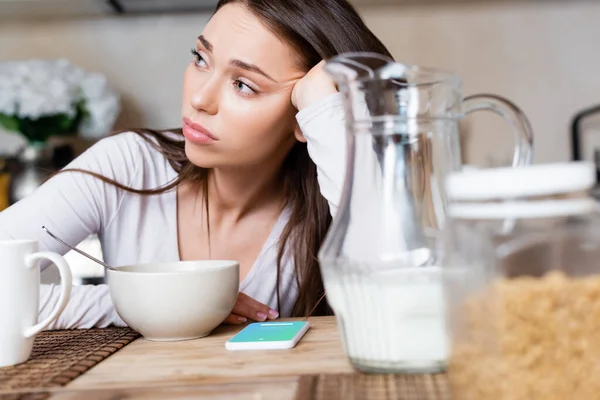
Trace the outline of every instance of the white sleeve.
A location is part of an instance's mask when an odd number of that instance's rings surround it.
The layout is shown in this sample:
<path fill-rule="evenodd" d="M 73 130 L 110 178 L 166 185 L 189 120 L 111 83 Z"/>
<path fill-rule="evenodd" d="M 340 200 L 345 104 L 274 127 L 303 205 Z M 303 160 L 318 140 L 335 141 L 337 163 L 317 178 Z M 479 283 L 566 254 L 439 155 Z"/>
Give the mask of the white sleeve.
<path fill-rule="evenodd" d="M 64 254 L 69 250 L 48 236 L 41 228 L 44 224 L 59 237 L 69 243 L 77 245 L 91 234 L 99 233 L 112 221 L 126 193 L 117 188 L 89 175 L 77 172 L 66 172 L 58 174 L 50 179 L 29 196 L 0 213 L 0 240 L 19 239 L 38 240 L 41 251 L 50 251 Z M 138 139 L 131 136 L 135 133 L 127 133 L 103 139 L 90 148 L 68 165 L 66 169 L 81 169 L 97 173 L 128 186 L 140 167 L 140 151 Z"/>
<path fill-rule="evenodd" d="M 55 241 L 44 233 L 41 227 L 46 226 L 58 236 L 67 242 L 77 245 L 91 234 L 102 233 L 116 215 L 126 193 L 125 192 L 94 177 L 77 172 L 66 172 L 54 176 L 29 196 L 0 213 L 0 240 L 21 239 L 38 240 L 41 251 L 49 251 L 64 254 L 69 250 Z M 140 138 L 134 133 L 125 133 L 101 140 L 85 152 L 65 168 L 76 168 L 94 172 L 128 186 L 141 167 L 140 156 Z M 59 319 L 51 326 L 55 329 L 88 327 L 113 323 L 122 324 L 112 307 L 107 287 L 81 286 L 74 288 L 68 305 Z M 43 285 L 41 289 L 40 308 L 40 319 L 51 312 L 58 299 L 59 291 L 56 287 Z"/>
<path fill-rule="evenodd" d="M 115 310 L 110 296 L 108 284 L 94 286 L 90 285 L 80 286 L 73 286 L 69 302 L 66 308 L 55 321 L 48 326 L 47 330 L 70 329 L 104 328 L 113 325 L 123 327 L 127 325 L 118 315 Z M 52 312 L 58 302 L 60 291 L 60 287 L 55 285 L 42 285 L 40 295 L 40 308 L 39 321 L 43 320 Z"/>
<path fill-rule="evenodd" d="M 317 167 L 319 184 L 321 193 L 328 201 L 332 217 L 336 214 L 339 204 L 345 177 L 347 153 L 347 142 L 345 118 L 342 95 L 338 92 L 327 97 L 321 101 L 306 108 L 299 112 L 296 117 L 302 132 L 307 141 L 309 155 Z"/>

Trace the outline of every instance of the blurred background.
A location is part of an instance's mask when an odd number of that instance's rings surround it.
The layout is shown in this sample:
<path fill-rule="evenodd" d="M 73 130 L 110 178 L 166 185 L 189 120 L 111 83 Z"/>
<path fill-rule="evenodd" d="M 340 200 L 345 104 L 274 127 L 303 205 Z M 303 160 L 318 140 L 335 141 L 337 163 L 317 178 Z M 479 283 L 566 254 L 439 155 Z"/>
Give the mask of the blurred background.
<path fill-rule="evenodd" d="M 594 0 L 351 0 L 372 29 L 389 48 L 398 61 L 450 70 L 462 75 L 465 95 L 483 92 L 499 94 L 515 102 L 530 119 L 535 133 L 535 162 L 565 161 L 573 157 L 573 120 L 583 111 L 600 105 L 600 51 L 597 44 L 600 37 L 600 1 Z M 189 52 L 210 16 L 218 0 L 0 0 L 0 63 L 38 59 L 64 59 L 83 70 L 100 74 L 109 88 L 119 96 L 119 107 L 113 129 L 125 129 L 133 127 L 170 128 L 179 126 L 182 72 L 191 58 Z M 503 122 L 495 115 L 478 113 L 464 121 L 462 128 L 463 159 L 467 163 L 486 167 L 510 163 L 513 144 Z M 578 129 L 581 133 L 580 157 L 593 160 L 595 150 L 600 146 L 600 116 L 599 111 L 581 119 Z M 23 135 L 0 131 L 0 157 L 9 159 L 19 152 L 24 142 Z M 66 141 L 70 144 L 64 152 L 63 162 L 102 136 L 102 132 L 85 136 L 73 131 Z"/>
<path fill-rule="evenodd" d="M 600 0 L 541 0 L 537 1 L 479 0 L 352 0 L 368 24 L 390 49 L 399 61 L 453 70 L 464 77 L 464 94 L 491 92 L 505 96 L 519 105 L 531 120 L 536 136 L 535 161 L 540 162 L 566 160 L 571 157 L 570 122 L 577 112 L 600 103 L 600 52 L 596 43 L 600 35 Z M 140 127 L 165 128 L 178 126 L 179 120 L 182 71 L 190 59 L 189 51 L 210 16 L 217 0 L 124 0 L 109 2 L 102 0 L 0 0 L 0 62 L 36 58 L 65 58 L 83 69 L 104 74 L 110 84 L 121 96 L 121 109 L 116 128 Z M 468 119 L 463 130 L 466 162 L 484 165 L 506 163 L 511 157 L 511 144 L 502 133 L 504 127 L 499 118 L 483 114 Z M 17 136 L 1 135 L 0 154 L 14 150 L 19 140 Z M 583 150 L 590 158 L 594 147 L 592 142 Z"/>

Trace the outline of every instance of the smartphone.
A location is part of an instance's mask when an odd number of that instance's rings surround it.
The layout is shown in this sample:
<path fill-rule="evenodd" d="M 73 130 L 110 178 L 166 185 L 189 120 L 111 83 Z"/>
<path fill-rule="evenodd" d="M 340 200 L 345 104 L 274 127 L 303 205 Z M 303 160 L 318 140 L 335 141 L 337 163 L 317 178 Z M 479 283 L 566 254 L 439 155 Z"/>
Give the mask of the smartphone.
<path fill-rule="evenodd" d="M 274 322 L 252 323 L 247 326 L 225 344 L 226 349 L 231 350 L 265 350 L 290 349 L 294 347 L 309 329 L 309 323 L 306 321 L 298 321 L 296 322 Z"/>

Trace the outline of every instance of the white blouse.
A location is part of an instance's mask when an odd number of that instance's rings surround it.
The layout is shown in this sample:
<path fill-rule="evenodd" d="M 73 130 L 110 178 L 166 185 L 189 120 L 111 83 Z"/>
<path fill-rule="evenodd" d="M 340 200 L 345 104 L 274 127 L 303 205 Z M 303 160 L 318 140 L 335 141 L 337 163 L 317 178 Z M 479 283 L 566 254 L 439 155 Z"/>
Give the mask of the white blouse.
<path fill-rule="evenodd" d="M 41 250 L 64 254 L 69 250 L 46 235 L 40 228 L 43 224 L 68 243 L 78 244 L 92 234 L 99 234 L 104 258 L 107 263 L 114 266 L 156 262 L 179 261 L 177 225 L 176 190 L 153 196 L 142 196 L 126 192 L 85 174 L 69 173 L 55 176 L 43 185 L 33 194 L 0 213 L 0 240 L 17 239 L 37 239 Z M 80 168 L 98 173 L 134 188 L 151 189 L 161 187 L 176 178 L 176 173 L 162 155 L 146 141 L 132 132 L 102 139 L 71 163 L 67 168 Z M 346 151 L 346 134 L 341 94 L 334 94 L 296 114 L 297 120 L 307 140 L 309 154 L 318 167 L 318 178 L 321 192 L 328 201 L 333 215 L 336 211 L 344 179 Z M 74 287 L 67 308 L 48 329 L 106 327 L 110 325 L 125 326 L 112 305 L 107 285 Z M 272 308 L 277 309 L 276 280 L 278 240 L 289 218 L 288 212 L 284 211 L 280 216 L 249 273 L 240 285 L 240 291 Z M 297 298 L 298 290 L 294 276 L 293 259 L 283 259 L 281 282 L 281 317 L 289 316 Z M 42 284 L 40 308 L 40 318 L 47 316 L 53 309 L 59 297 L 59 286 Z"/>

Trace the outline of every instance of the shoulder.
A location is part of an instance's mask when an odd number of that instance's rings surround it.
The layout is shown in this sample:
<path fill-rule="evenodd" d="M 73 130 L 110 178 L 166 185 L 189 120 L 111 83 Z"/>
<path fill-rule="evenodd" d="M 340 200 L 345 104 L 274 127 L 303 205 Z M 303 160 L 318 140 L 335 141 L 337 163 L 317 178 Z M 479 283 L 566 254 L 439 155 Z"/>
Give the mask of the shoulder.
<path fill-rule="evenodd" d="M 90 148 L 88 152 L 98 155 L 103 155 L 110 158 L 121 158 L 124 160 L 138 160 L 145 155 L 152 155 L 159 154 L 158 140 L 151 134 L 143 132 L 138 132 L 128 131 L 120 133 L 101 139 Z"/>
<path fill-rule="evenodd" d="M 102 139 L 97 142 L 82 154 L 74 163 L 71 167 L 79 168 L 84 167 L 99 167 L 103 170 L 124 167 L 128 169 L 135 169 L 149 164 L 156 165 L 163 165 L 167 162 L 166 158 L 161 151 L 158 136 L 166 138 L 172 141 L 177 140 L 177 135 L 169 133 L 161 133 L 151 134 L 149 133 L 128 131 L 110 136 Z"/>
<path fill-rule="evenodd" d="M 123 132 L 99 140 L 70 164 L 66 169 L 80 169 L 100 174 L 105 177 L 115 180 L 125 185 L 147 188 L 156 185 L 161 185 L 174 177 L 174 171 L 160 149 L 159 139 L 163 137 L 173 141 L 177 141 L 177 135 L 168 133 L 151 134 L 132 132 Z"/>

